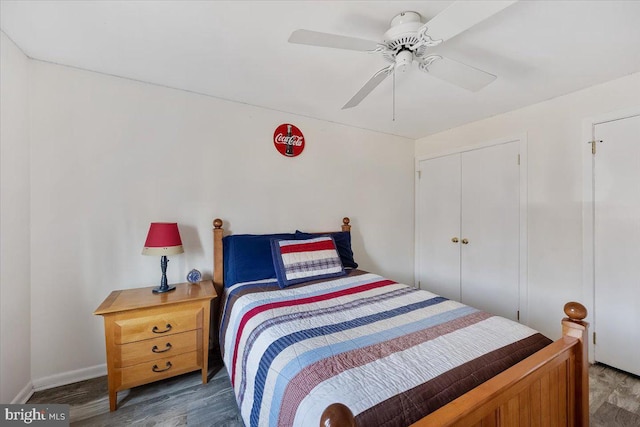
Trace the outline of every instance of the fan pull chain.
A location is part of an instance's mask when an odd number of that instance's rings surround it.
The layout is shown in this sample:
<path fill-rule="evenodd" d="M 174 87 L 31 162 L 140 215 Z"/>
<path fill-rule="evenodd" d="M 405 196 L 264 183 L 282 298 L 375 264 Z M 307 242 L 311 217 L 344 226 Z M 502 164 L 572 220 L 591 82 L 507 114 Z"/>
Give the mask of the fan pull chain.
<path fill-rule="evenodd" d="M 392 93 L 392 121 L 395 121 L 395 71 L 391 74 L 393 74 Z"/>

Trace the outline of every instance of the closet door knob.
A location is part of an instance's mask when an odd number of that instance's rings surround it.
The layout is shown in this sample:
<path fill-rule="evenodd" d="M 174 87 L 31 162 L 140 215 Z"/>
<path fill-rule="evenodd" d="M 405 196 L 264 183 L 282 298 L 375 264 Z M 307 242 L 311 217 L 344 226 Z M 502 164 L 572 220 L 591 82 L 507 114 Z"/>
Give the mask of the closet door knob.
<path fill-rule="evenodd" d="M 460 240 L 456 237 L 454 237 L 450 240 L 454 243 L 458 243 L 459 241 Z"/>
<path fill-rule="evenodd" d="M 469 243 L 468 239 L 464 238 L 463 240 L 462 238 L 462 244 L 466 244 L 465 245 Z"/>

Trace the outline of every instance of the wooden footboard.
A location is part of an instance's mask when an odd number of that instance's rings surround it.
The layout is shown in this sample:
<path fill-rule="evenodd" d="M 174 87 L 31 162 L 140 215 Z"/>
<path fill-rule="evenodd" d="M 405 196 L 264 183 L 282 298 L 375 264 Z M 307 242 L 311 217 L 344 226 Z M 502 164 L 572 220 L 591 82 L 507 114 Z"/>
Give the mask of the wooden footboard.
<path fill-rule="evenodd" d="M 412 427 L 457 426 L 566 426 L 587 427 L 589 423 L 588 400 L 589 402 L 587 343 L 587 323 L 583 321 L 587 314 L 585 307 L 578 303 L 572 302 L 566 304 L 564 310 L 568 317 L 562 320 L 563 337 L 550 345 L 413 424 Z M 332 404 L 324 412 L 320 421 L 320 427 L 357 427 L 355 419 L 347 407 L 341 404 Z"/>

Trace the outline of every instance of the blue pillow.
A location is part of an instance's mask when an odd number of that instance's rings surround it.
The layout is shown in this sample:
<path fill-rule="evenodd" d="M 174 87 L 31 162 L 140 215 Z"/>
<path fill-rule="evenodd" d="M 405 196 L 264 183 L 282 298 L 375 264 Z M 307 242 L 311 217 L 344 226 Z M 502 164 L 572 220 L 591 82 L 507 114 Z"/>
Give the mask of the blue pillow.
<path fill-rule="evenodd" d="M 345 268 L 357 268 L 358 266 L 354 259 L 354 255 L 351 246 L 351 237 L 350 232 L 346 231 L 317 234 L 307 233 L 297 230 L 296 229 L 295 235 L 297 239 L 305 240 L 306 239 L 322 236 L 329 236 L 333 237 L 339 255 L 342 263 Z"/>
<path fill-rule="evenodd" d="M 281 240 L 277 239 L 271 240 L 273 261 L 279 285 L 282 288 L 295 284 L 326 278 L 342 276 L 346 274 L 336 249 L 335 242 L 331 236 L 316 236 L 310 239 Z"/>
<path fill-rule="evenodd" d="M 271 239 L 295 239 L 294 233 L 283 233 L 281 234 L 251 235 L 246 234 L 240 235 L 231 235 L 223 238 L 223 252 L 224 286 L 228 287 L 238 283 L 272 278 L 276 278 L 271 251 Z"/>

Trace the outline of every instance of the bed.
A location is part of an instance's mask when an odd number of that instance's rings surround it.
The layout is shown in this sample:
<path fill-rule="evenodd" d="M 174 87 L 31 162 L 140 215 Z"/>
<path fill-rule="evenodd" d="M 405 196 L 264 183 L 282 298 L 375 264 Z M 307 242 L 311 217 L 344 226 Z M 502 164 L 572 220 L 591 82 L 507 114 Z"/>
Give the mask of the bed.
<path fill-rule="evenodd" d="M 341 232 L 307 234 L 302 232 L 260 236 L 241 235 L 223 240 L 222 220 L 214 219 L 214 283 L 219 296 L 218 321 L 219 345 L 246 426 L 315 426 L 334 427 L 474 425 L 481 426 L 529 425 L 552 426 L 588 426 L 588 379 L 586 310 L 578 303 L 566 303 L 562 338 L 554 343 L 528 327 L 356 268 L 357 264 L 350 257 L 350 220 L 344 217 Z M 276 277 L 255 279 L 261 275 L 250 271 L 269 260 L 253 251 L 259 242 L 264 253 L 267 238 L 270 242 L 271 266 L 275 265 Z M 300 255 L 325 253 L 326 259 L 313 260 L 312 274 L 300 269 L 291 270 L 288 261 Z M 236 253 L 249 254 L 236 260 Z"/>

